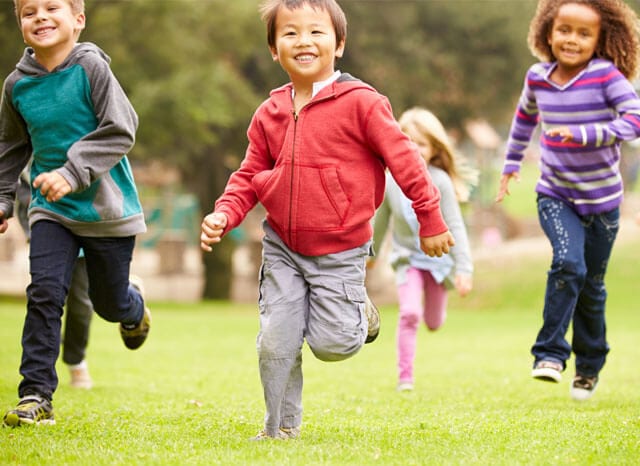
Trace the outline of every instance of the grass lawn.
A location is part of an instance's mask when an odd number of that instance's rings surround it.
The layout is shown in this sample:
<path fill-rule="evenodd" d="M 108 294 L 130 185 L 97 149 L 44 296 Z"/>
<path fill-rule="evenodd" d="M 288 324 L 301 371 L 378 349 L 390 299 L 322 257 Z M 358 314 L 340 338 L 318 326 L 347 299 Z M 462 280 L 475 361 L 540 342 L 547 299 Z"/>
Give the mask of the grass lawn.
<path fill-rule="evenodd" d="M 196 304 L 151 303 L 154 317 L 151 339 L 138 351 L 130 352 L 121 344 L 116 325 L 94 319 L 88 357 L 95 387 L 89 391 L 72 390 L 65 367 L 59 365 L 60 385 L 54 399 L 57 425 L 0 429 L 0 465 L 126 465 L 147 464 L 170 465 L 520 465 L 594 464 L 599 465 L 633 465 L 640 461 L 640 373 L 636 365 L 640 357 L 640 314 L 634 292 L 638 279 L 638 241 L 615 249 L 608 277 L 608 334 L 612 349 L 595 397 L 582 404 L 569 399 L 569 381 L 573 374 L 573 359 L 560 385 L 534 381 L 529 377 L 531 361 L 529 350 L 539 326 L 547 258 L 478 264 L 475 293 L 464 300 L 451 296 L 448 322 L 436 333 L 420 332 L 416 369 L 416 390 L 410 393 L 396 393 L 395 340 L 396 311 L 391 305 L 382 309 L 383 326 L 380 338 L 351 359 L 340 363 L 320 363 L 305 349 L 304 421 L 302 439 L 292 441 L 249 442 L 262 426 L 263 406 L 255 348 L 258 320 L 253 306 L 219 302 Z M 25 303 L 4 299 L 0 307 L 0 409 L 11 409 L 17 400 L 19 345 Z"/>

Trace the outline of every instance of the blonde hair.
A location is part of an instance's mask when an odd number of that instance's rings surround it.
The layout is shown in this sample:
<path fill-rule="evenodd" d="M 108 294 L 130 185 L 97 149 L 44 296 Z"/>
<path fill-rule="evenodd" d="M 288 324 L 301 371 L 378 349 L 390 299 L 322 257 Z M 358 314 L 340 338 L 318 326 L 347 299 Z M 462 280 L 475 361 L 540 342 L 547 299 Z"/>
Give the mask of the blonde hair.
<path fill-rule="evenodd" d="M 591 7 L 600 17 L 601 21 L 600 36 L 593 56 L 610 60 L 621 72 L 628 79 L 633 79 L 638 73 L 640 46 L 640 23 L 637 15 L 623 0 L 540 0 L 535 14 L 529 26 L 528 39 L 528 45 L 533 55 L 542 61 L 550 62 L 555 60 L 548 39 L 559 9 L 566 4 L 579 4 Z"/>
<path fill-rule="evenodd" d="M 399 123 L 403 132 L 413 139 L 418 136 L 428 139 L 432 146 L 433 150 L 432 156 L 428 163 L 445 171 L 452 180 L 458 202 L 465 202 L 469 200 L 471 188 L 477 184 L 478 178 L 478 172 L 468 164 L 466 160 L 457 154 L 444 127 L 438 118 L 431 111 L 418 107 L 414 107 L 404 112 L 399 119 Z"/>
<path fill-rule="evenodd" d="M 65 0 L 71 7 L 73 14 L 83 13 L 85 8 L 84 0 Z M 18 22 L 20 22 L 19 10 L 20 6 L 22 0 L 13 0 L 14 4 L 15 12 Z"/>

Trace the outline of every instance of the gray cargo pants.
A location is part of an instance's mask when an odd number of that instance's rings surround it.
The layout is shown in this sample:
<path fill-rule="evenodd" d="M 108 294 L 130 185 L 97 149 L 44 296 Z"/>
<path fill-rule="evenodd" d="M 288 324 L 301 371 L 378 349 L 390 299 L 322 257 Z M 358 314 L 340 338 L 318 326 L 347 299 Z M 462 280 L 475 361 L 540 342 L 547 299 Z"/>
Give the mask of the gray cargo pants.
<path fill-rule="evenodd" d="M 268 435 L 276 436 L 280 427 L 288 428 L 301 426 L 302 420 L 302 348 L 304 340 L 317 358 L 324 361 L 337 361 L 346 359 L 358 352 L 363 345 L 367 334 L 367 322 L 364 312 L 366 291 L 364 286 L 366 258 L 370 252 L 371 242 L 347 251 L 319 256 L 303 256 L 290 250 L 265 221 L 264 225 L 265 235 L 263 242 L 263 260 L 260 273 L 259 296 L 260 330 L 256 340 L 259 359 L 259 369 L 266 407 L 265 430 Z"/>

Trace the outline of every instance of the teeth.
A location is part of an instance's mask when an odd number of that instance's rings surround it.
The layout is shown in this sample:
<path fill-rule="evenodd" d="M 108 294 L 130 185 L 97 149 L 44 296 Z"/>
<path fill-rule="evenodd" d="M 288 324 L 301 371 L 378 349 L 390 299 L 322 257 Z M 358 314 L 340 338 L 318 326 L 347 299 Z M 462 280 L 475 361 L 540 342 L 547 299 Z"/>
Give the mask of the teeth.
<path fill-rule="evenodd" d="M 301 61 L 308 62 L 313 60 L 315 56 L 311 55 L 300 55 L 295 58 L 299 61 Z"/>

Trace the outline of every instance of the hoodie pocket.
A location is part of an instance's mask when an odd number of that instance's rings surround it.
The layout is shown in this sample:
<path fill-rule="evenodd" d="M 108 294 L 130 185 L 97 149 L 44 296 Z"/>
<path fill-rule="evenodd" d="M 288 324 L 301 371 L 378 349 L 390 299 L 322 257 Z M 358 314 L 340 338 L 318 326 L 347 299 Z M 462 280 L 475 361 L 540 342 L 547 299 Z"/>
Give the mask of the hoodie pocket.
<path fill-rule="evenodd" d="M 322 168 L 301 166 L 299 172 L 297 221 L 298 227 L 302 229 L 315 230 L 331 230 L 343 225 L 347 217 L 351 202 L 346 192 L 337 167 L 326 167 Z"/>

